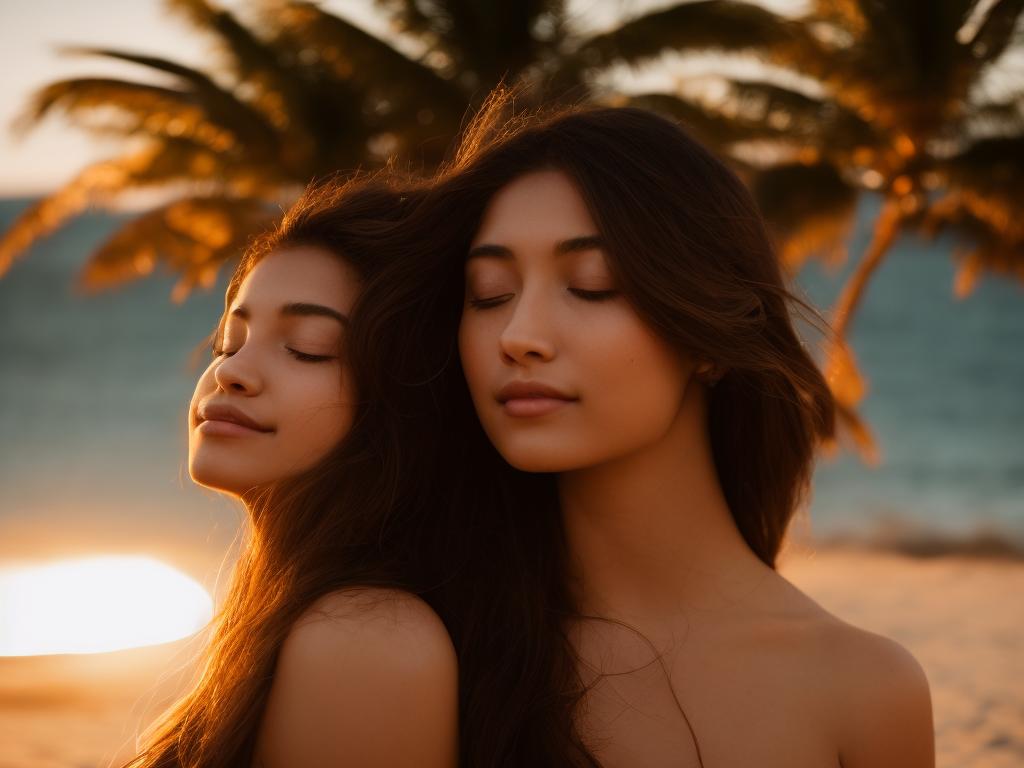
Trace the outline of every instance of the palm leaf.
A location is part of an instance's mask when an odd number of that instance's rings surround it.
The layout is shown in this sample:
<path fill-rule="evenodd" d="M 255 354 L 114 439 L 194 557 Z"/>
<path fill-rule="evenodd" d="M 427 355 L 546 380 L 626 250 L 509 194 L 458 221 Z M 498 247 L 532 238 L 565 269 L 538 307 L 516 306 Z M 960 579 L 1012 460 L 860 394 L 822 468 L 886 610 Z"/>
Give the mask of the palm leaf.
<path fill-rule="evenodd" d="M 727 0 L 699 0 L 695 2 L 677 4 L 630 20 L 613 30 L 595 36 L 579 44 L 574 56 L 590 67 L 605 67 L 617 62 L 634 64 L 649 60 L 669 51 L 749 52 L 777 65 L 821 77 L 833 73 L 838 63 L 832 52 L 801 23 L 787 19 L 755 5 Z"/>
<path fill-rule="evenodd" d="M 294 47 L 297 42 L 314 50 L 318 58 L 330 68 L 338 79 L 353 83 L 363 90 L 374 90 L 398 103 L 413 101 L 420 108 L 431 106 L 435 109 L 456 110 L 460 115 L 465 108 L 465 98 L 452 82 L 443 78 L 429 66 L 409 58 L 395 48 L 340 17 L 331 14 L 308 2 L 288 2 L 278 9 L 274 20 L 279 24 L 278 33 Z"/>
<path fill-rule="evenodd" d="M 466 107 L 465 97 L 457 87 L 427 66 L 412 59 L 345 20 L 322 11 L 311 4 L 289 2 L 280 7 L 276 16 L 275 44 L 284 49 L 309 51 L 303 70 L 318 115 L 310 130 L 324 149 L 317 158 L 311 175 L 329 168 L 344 168 L 365 162 L 379 163 L 396 154 L 410 159 L 424 155 L 431 163 L 440 160 L 447 143 L 436 138 L 454 136 Z"/>
<path fill-rule="evenodd" d="M 864 36 L 867 29 L 867 21 L 865 17 L 859 0 L 814 0 L 806 21 L 812 24 L 826 24 L 829 28 L 827 35 L 839 38 L 837 42 L 847 44 Z"/>
<path fill-rule="evenodd" d="M 206 117 L 209 121 L 230 131 L 254 153 L 271 154 L 276 152 L 280 139 L 266 112 L 252 106 L 217 84 L 206 74 L 195 69 L 162 58 L 113 49 L 81 47 L 65 47 L 62 51 L 79 54 L 99 56 L 136 64 L 170 75 L 188 85 L 188 90 L 180 92 L 182 98 L 202 108 Z"/>
<path fill-rule="evenodd" d="M 732 80 L 728 81 L 729 88 L 739 105 L 740 113 L 745 119 L 762 121 L 786 133 L 799 143 L 816 145 L 824 154 L 849 153 L 859 147 L 876 145 L 885 139 L 872 123 L 827 96 L 811 96 L 775 83 L 756 80 Z"/>
<path fill-rule="evenodd" d="M 302 173 L 317 162 L 318 149 L 311 138 L 319 129 L 318 111 L 323 95 L 309 80 L 309 74 L 288 46 L 281 46 L 274 22 L 268 25 L 271 31 L 264 37 L 258 36 L 243 25 L 230 13 L 203 0 L 167 0 L 169 8 L 183 14 L 199 31 L 215 35 L 227 60 L 228 68 L 240 85 L 252 92 L 248 99 L 263 114 L 274 128 L 285 135 L 282 162 Z"/>
<path fill-rule="evenodd" d="M 955 237 L 959 244 L 952 256 L 959 264 L 954 278 L 953 295 L 962 300 L 971 294 L 980 275 L 986 271 L 1024 282 L 1024 227 L 1018 218 L 1008 222 L 1000 212 L 995 212 L 991 195 L 964 188 L 947 193 L 921 215 L 920 228 L 927 236 L 934 237 L 940 232 L 947 232 Z"/>
<path fill-rule="evenodd" d="M 724 155 L 728 154 L 728 147 L 734 143 L 762 139 L 779 139 L 785 136 L 785 132 L 766 123 L 747 121 L 725 114 L 721 111 L 684 96 L 653 92 L 610 98 L 609 103 L 619 106 L 632 106 L 656 112 L 679 122 L 699 140 Z"/>
<path fill-rule="evenodd" d="M 979 69 L 995 62 L 1007 51 L 1014 39 L 1016 28 L 1024 7 L 1024 0 L 998 0 L 987 12 L 984 20 L 971 39 L 963 41 L 973 60 Z"/>
<path fill-rule="evenodd" d="M 80 213 L 95 201 L 108 202 L 133 185 L 136 174 L 143 171 L 150 165 L 154 154 L 152 146 L 135 153 L 99 162 L 89 166 L 78 174 L 73 180 L 55 192 L 34 203 L 17 218 L 0 239 L 0 276 L 7 272 L 18 255 L 24 252 L 35 240 L 56 230 L 68 219 Z M 155 184 L 167 180 L 153 178 Z"/>
<path fill-rule="evenodd" d="M 752 193 L 778 245 L 780 260 L 789 273 L 796 274 L 811 255 L 820 254 L 831 264 L 841 264 L 848 256 L 846 244 L 854 226 L 858 190 L 846 182 L 835 166 L 829 163 L 807 165 L 796 163 L 772 167 L 756 173 L 750 185 Z"/>
<path fill-rule="evenodd" d="M 822 450 L 825 455 L 834 456 L 839 452 L 839 436 L 846 434 L 852 438 L 854 446 L 862 460 L 870 466 L 878 466 L 882 460 L 879 445 L 870 427 L 854 408 L 836 403 L 837 431 L 836 437 L 824 439 L 822 443 Z"/>
<path fill-rule="evenodd" d="M 968 135 L 1009 136 L 1024 134 L 1024 92 L 1018 92 L 998 101 L 991 101 L 973 105 L 964 120 L 964 126 Z"/>
<path fill-rule="evenodd" d="M 273 89 L 279 91 L 288 89 L 292 84 L 291 80 L 295 73 L 285 66 L 273 46 L 255 34 L 236 19 L 234 15 L 203 0 L 165 0 L 166 7 L 187 19 L 198 31 L 213 35 L 219 40 L 228 65 L 237 81 L 264 80 Z"/>
<path fill-rule="evenodd" d="M 224 164 L 224 156 L 186 142 L 172 139 L 153 143 L 134 153 L 96 163 L 83 170 L 71 181 L 34 204 L 21 214 L 0 238 L 0 276 L 38 239 L 53 232 L 69 219 L 92 205 L 108 206 L 126 191 L 165 186 L 173 182 L 186 183 L 193 187 L 204 186 L 211 190 L 221 190 L 241 197 L 258 196 L 268 200 L 276 200 L 287 180 L 273 175 L 274 169 L 235 168 Z"/>
<path fill-rule="evenodd" d="M 961 152 L 936 164 L 936 170 L 946 179 L 947 193 L 944 202 L 935 204 L 936 215 L 941 217 L 944 209 L 953 212 L 961 210 L 982 221 L 1005 242 L 1013 243 L 1024 240 L 1024 172 L 1024 135 L 988 138 L 972 143 Z"/>
<path fill-rule="evenodd" d="M 280 211 L 260 200 L 219 197 L 188 197 L 162 206 L 130 221 L 111 236 L 90 258 L 78 279 L 78 288 L 91 292 L 112 287 L 150 273 L 159 265 L 180 276 L 172 291 L 172 300 L 182 302 L 194 286 L 211 287 L 222 264 L 238 254 L 251 236 L 269 226 Z"/>
<path fill-rule="evenodd" d="M 15 130 L 23 132 L 58 108 L 81 125 L 95 132 L 113 132 L 123 135 L 144 134 L 189 140 L 216 151 L 230 151 L 236 144 L 236 136 L 230 129 L 209 120 L 206 111 L 187 94 L 170 88 L 113 79 L 97 78 L 77 78 L 54 82 L 39 90 L 33 97 L 26 111 L 16 119 Z M 103 111 L 116 113 L 116 117 L 103 123 L 87 120 L 98 112 L 103 117 Z"/>
<path fill-rule="evenodd" d="M 466 78 L 470 87 L 489 88 L 502 80 L 513 81 L 528 67 L 543 61 L 549 53 L 557 49 L 565 38 L 564 3 L 550 0 L 481 0 L 476 2 L 454 1 L 418 4 L 409 0 L 380 4 L 390 8 L 396 19 L 406 29 L 430 30 L 431 52 L 443 51 L 450 60 L 449 72 Z M 415 11 L 409 7 L 419 5 Z"/>

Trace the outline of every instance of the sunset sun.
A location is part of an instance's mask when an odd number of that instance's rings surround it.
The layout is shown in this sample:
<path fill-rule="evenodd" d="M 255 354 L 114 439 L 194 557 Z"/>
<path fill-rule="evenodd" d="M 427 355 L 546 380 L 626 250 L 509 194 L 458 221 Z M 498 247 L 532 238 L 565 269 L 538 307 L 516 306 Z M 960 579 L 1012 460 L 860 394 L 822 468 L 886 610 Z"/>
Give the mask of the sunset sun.
<path fill-rule="evenodd" d="M 0 569 L 0 656 L 17 656 L 80 653 L 96 653 L 167 642 L 193 634 L 208 623 L 212 615 L 212 600 L 203 587 L 185 574 L 151 557 L 139 556 L 101 556 Z"/>

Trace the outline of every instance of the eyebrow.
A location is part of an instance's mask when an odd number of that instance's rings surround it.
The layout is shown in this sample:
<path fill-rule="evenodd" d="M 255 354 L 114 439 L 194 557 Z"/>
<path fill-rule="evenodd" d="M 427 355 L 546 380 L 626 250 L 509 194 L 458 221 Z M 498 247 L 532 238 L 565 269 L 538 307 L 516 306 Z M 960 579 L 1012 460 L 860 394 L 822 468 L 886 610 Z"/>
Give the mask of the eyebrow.
<path fill-rule="evenodd" d="M 599 235 L 585 235 L 571 238 L 558 242 L 555 247 L 555 253 L 560 256 L 570 253 L 605 248 L 605 240 Z M 513 251 L 506 246 L 496 244 L 484 243 L 471 248 L 467 254 L 467 260 L 484 257 L 491 257 L 505 259 L 513 258 Z"/>
<path fill-rule="evenodd" d="M 347 327 L 350 319 L 345 315 L 327 306 L 312 303 L 300 302 L 293 302 L 283 305 L 279 310 L 278 315 L 289 317 L 301 317 L 316 316 L 332 318 L 338 321 L 342 326 Z M 231 311 L 230 315 L 247 321 L 250 317 L 249 309 L 242 304 Z"/>

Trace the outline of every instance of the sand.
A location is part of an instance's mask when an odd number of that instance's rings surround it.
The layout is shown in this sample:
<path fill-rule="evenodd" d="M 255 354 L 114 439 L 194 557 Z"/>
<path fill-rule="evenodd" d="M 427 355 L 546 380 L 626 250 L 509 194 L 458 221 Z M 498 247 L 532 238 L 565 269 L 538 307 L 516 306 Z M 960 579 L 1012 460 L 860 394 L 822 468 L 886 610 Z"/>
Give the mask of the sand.
<path fill-rule="evenodd" d="M 991 560 L 959 556 L 913 558 L 902 555 L 839 549 L 796 554 L 778 564 L 780 572 L 829 611 L 852 624 L 897 640 L 914 654 L 924 668 L 930 683 L 936 734 L 936 764 L 941 768 L 1021 768 L 1024 764 L 1024 562 L 1000 559 Z"/>
<path fill-rule="evenodd" d="M 801 548 L 788 550 L 780 561 L 780 572 L 824 607 L 850 623 L 897 640 L 918 657 L 930 680 L 936 728 L 937 765 L 941 768 L 1020 768 L 1024 759 L 1024 561 L 951 556 L 926 558 L 845 548 Z M 88 656 L 0 658 L 0 768 L 95 768 L 118 764 L 132 754 L 134 734 L 172 699 L 187 679 L 188 670 L 182 666 L 193 644 L 180 641 L 155 647 Z"/>

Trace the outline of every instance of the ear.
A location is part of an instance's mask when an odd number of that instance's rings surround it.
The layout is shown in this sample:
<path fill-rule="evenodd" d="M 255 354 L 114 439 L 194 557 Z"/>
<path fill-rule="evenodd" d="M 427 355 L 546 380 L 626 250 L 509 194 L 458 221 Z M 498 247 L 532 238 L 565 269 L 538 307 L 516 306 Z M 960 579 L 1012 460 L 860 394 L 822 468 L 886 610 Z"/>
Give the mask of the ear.
<path fill-rule="evenodd" d="M 714 386 L 724 374 L 725 370 L 719 368 L 714 362 L 709 361 L 705 361 L 697 366 L 695 372 L 700 381 L 709 386 Z"/>

